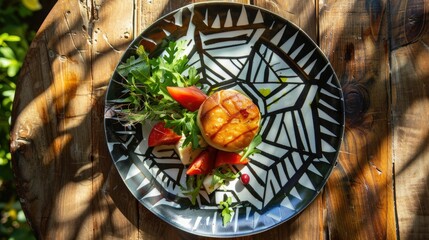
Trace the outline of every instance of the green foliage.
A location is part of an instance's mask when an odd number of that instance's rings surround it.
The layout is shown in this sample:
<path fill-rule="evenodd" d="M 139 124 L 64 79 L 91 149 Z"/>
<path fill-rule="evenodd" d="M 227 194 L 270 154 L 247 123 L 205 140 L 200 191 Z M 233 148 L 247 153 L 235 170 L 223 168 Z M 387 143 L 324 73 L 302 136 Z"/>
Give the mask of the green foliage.
<path fill-rule="evenodd" d="M 224 196 L 225 200 L 224 201 L 220 201 L 219 206 L 219 207 L 221 210 L 221 214 L 223 222 L 223 226 L 225 226 L 230 222 L 232 221 L 232 216 L 233 218 L 234 211 L 231 206 L 232 202 L 232 197 L 227 197 L 226 195 Z"/>
<path fill-rule="evenodd" d="M 0 139 L 0 239 L 34 239 L 32 232 L 26 222 L 26 219 L 16 195 L 13 180 L 13 176 L 11 168 L 11 155 L 9 151 L 9 141 L 10 119 L 15 90 L 17 77 L 30 42 L 34 35 L 29 29 L 28 25 L 25 20 L 31 16 L 33 12 L 29 9 L 37 10 L 37 4 L 41 5 L 38 0 L 0 0 L 0 113 L 0 136 L 5 136 Z"/>
<path fill-rule="evenodd" d="M 171 41 L 166 49 L 166 54 L 150 59 L 143 46 L 141 44 L 136 50 L 137 58 L 134 56 L 129 57 L 126 61 L 118 66 L 118 73 L 124 78 L 123 87 L 129 91 L 129 96 L 123 102 L 128 106 L 122 110 L 126 120 L 131 124 L 145 120 L 162 121 L 166 122 L 166 127 L 171 128 L 178 134 L 185 136 L 184 146 L 190 143 L 196 148 L 199 144 L 199 137 L 200 133 L 196 122 L 197 112 L 191 112 L 180 106 L 178 102 L 172 99 L 167 89 L 168 86 L 181 87 L 187 87 L 197 85 L 199 77 L 195 68 L 188 65 L 188 58 L 184 53 L 186 42 L 182 41 L 177 42 Z M 188 76 L 183 75 L 188 70 Z"/>

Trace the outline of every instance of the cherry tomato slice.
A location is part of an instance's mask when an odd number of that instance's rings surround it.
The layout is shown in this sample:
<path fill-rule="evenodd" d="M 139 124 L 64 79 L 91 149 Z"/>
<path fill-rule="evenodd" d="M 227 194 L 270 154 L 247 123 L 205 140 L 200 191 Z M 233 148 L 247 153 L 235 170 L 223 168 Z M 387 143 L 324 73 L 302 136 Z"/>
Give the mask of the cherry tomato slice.
<path fill-rule="evenodd" d="M 216 155 L 217 150 L 210 148 L 203 150 L 194 160 L 189 167 L 187 171 L 187 175 L 194 175 L 207 174 L 211 172 L 213 170 L 214 162 Z"/>
<path fill-rule="evenodd" d="M 175 133 L 172 129 L 168 128 L 165 127 L 165 123 L 164 122 L 160 122 L 156 124 L 155 124 L 150 133 L 148 139 L 148 146 L 151 147 L 162 145 L 171 145 L 177 143 L 181 138 L 181 136 Z"/>
<path fill-rule="evenodd" d="M 248 158 L 241 160 L 242 156 L 238 153 L 234 152 L 228 152 L 219 150 L 216 156 L 215 166 L 213 167 L 217 168 L 223 165 L 228 164 L 234 165 L 235 164 L 246 164 L 249 162 Z"/>
<path fill-rule="evenodd" d="M 167 89 L 172 98 L 185 108 L 189 110 L 190 111 L 195 111 L 199 109 L 200 105 L 204 102 L 207 97 L 207 96 L 203 91 L 198 88 L 194 86 L 188 87 L 174 87 L 169 86 Z"/>

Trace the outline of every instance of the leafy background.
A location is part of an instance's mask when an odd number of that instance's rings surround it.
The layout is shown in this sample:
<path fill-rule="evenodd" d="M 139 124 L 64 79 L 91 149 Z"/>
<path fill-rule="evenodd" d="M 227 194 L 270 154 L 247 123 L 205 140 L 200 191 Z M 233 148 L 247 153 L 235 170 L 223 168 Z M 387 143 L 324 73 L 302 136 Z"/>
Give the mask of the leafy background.
<path fill-rule="evenodd" d="M 16 84 L 22 64 L 31 41 L 44 18 L 56 1 L 52 0 L 0 0 L 0 114 L 0 155 L 0 240 L 9 239 L 36 239 L 27 223 L 16 193 L 11 165 L 11 155 L 9 151 L 9 145 L 10 119 Z"/>

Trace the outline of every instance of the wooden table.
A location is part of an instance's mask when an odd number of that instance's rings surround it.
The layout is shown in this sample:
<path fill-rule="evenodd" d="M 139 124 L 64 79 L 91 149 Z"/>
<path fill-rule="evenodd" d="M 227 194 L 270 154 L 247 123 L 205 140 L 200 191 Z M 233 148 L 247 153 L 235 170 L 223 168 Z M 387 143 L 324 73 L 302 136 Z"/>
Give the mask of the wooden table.
<path fill-rule="evenodd" d="M 298 216 L 274 229 L 242 239 L 429 239 L 429 123 L 429 0 L 341 1 L 290 0 L 276 1 L 256 0 L 250 1 L 242 0 L 234 2 L 250 3 L 275 12 L 297 24 L 317 43 L 330 60 L 341 82 L 346 102 L 346 130 L 338 162 L 326 186 L 313 203 Z M 36 236 L 42 239 L 207 239 L 180 231 L 161 220 L 137 202 L 126 188 L 110 158 L 105 141 L 103 124 L 104 98 L 108 82 L 118 61 L 133 38 L 162 15 L 195 1 L 173 0 L 137 0 L 83 1 L 59 0 L 45 20 L 31 45 L 18 82 L 13 113 L 11 149 L 19 196 L 23 207 Z"/>

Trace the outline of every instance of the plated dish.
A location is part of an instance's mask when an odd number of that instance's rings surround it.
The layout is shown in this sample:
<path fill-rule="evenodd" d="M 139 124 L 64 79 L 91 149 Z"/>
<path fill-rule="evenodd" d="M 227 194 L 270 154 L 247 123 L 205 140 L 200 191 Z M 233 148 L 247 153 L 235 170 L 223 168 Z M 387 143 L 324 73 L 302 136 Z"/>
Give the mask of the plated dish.
<path fill-rule="evenodd" d="M 105 116 L 105 131 L 109 150 L 114 163 L 126 185 L 138 201 L 159 217 L 178 228 L 198 235 L 216 237 L 234 237 L 252 234 L 270 229 L 292 218 L 310 204 L 324 186 L 336 162 L 344 130 L 344 106 L 342 92 L 337 78 L 329 62 L 318 47 L 303 31 L 288 21 L 266 10 L 253 6 L 234 3 L 210 3 L 192 4 L 179 9 L 159 19 L 134 40 L 120 61 L 124 62 L 135 54 L 138 46 L 143 45 L 152 57 L 161 55 L 170 41 L 184 41 L 188 43 L 185 50 L 189 60 L 188 64 L 196 69 L 200 77 L 200 83 L 209 90 L 233 89 L 246 94 L 259 108 L 261 115 L 260 133 L 263 142 L 256 147 L 262 152 L 249 156 L 250 162 L 239 171 L 250 176 L 250 183 L 245 185 L 236 180 L 210 194 L 201 190 L 196 203 L 192 205 L 189 197 L 182 194 L 181 188 L 186 182 L 186 170 L 173 147 L 149 147 L 147 141 L 152 125 L 148 121 L 131 126 L 117 116 L 124 106 L 119 104 L 126 95 L 122 83 L 122 78 L 116 70 L 107 90 Z M 226 196 L 231 197 L 234 214 L 230 224 L 223 226 L 218 205 Z"/>

